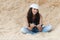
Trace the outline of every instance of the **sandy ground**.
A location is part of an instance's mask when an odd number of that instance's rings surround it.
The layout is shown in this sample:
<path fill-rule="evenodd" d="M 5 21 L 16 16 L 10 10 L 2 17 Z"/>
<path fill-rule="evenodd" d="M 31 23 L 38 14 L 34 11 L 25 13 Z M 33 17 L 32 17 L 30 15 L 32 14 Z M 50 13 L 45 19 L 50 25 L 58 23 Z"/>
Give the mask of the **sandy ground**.
<path fill-rule="evenodd" d="M 60 40 L 60 0 L 44 0 L 46 1 L 42 0 L 36 0 L 38 1 L 34 0 L 0 0 L 0 40 Z M 40 14 L 43 16 L 43 21 L 44 25 L 50 24 L 54 27 L 51 28 L 53 28 L 52 32 L 47 33 L 49 32 L 46 33 L 43 33 L 41 32 L 37 34 L 33 35 L 29 34 L 22 34 L 20 31 L 20 30 L 24 25 L 25 27 L 26 22 L 25 21 L 27 12 L 29 8 L 29 5 L 33 3 L 35 3 L 39 4 L 40 8 L 39 9 Z"/>

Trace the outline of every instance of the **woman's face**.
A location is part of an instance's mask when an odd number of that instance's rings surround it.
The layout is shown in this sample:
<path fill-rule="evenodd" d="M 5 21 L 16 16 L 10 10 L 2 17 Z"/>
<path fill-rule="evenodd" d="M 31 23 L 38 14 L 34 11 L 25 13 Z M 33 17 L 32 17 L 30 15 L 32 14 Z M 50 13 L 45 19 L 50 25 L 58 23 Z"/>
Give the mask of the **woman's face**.
<path fill-rule="evenodd" d="M 38 9 L 32 8 L 32 12 L 34 16 L 38 11 Z"/>

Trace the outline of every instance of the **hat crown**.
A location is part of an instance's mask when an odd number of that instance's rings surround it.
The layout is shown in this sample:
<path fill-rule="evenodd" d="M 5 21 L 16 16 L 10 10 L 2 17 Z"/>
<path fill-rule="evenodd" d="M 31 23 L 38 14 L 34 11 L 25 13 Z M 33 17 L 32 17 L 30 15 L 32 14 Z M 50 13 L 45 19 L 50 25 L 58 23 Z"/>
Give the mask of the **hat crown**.
<path fill-rule="evenodd" d="M 32 8 L 39 9 L 39 8 L 38 4 L 33 4 L 29 6 L 31 7 L 29 8 Z"/>

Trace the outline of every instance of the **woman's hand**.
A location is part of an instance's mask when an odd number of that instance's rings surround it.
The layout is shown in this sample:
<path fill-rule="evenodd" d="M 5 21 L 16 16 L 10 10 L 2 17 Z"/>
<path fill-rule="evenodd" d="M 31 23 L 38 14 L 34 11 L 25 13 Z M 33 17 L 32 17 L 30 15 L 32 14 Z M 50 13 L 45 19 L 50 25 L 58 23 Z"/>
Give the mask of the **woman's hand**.
<path fill-rule="evenodd" d="M 38 30 L 41 32 L 42 31 L 42 27 L 39 23 L 39 25 L 37 25 Z"/>
<path fill-rule="evenodd" d="M 33 22 L 31 25 L 30 23 L 30 27 L 32 27 L 32 28 L 36 26 Z"/>
<path fill-rule="evenodd" d="M 32 24 L 31 22 L 30 27 L 27 28 L 30 30 L 31 30 L 36 26 L 33 22 Z"/>

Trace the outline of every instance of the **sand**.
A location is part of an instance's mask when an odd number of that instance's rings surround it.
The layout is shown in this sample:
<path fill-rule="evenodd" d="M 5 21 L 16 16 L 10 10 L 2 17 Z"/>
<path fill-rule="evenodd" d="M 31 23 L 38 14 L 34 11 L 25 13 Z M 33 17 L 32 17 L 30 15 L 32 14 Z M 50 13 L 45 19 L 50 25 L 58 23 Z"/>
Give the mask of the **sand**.
<path fill-rule="evenodd" d="M 60 40 L 60 31 L 59 33 L 60 29 L 60 0 L 44 0 L 46 1 L 42 0 L 36 0 L 38 1 L 34 0 L 0 0 L 0 40 Z M 33 35 L 29 34 L 22 34 L 20 31 L 20 30 L 24 25 L 25 27 L 26 22 L 25 21 L 28 9 L 29 9 L 29 5 L 33 3 L 35 3 L 39 4 L 40 8 L 39 9 L 40 14 L 43 16 L 43 21 L 44 25 L 46 25 L 51 24 L 53 29 L 52 31 L 48 33 L 48 32 L 45 33 L 41 32 Z"/>

